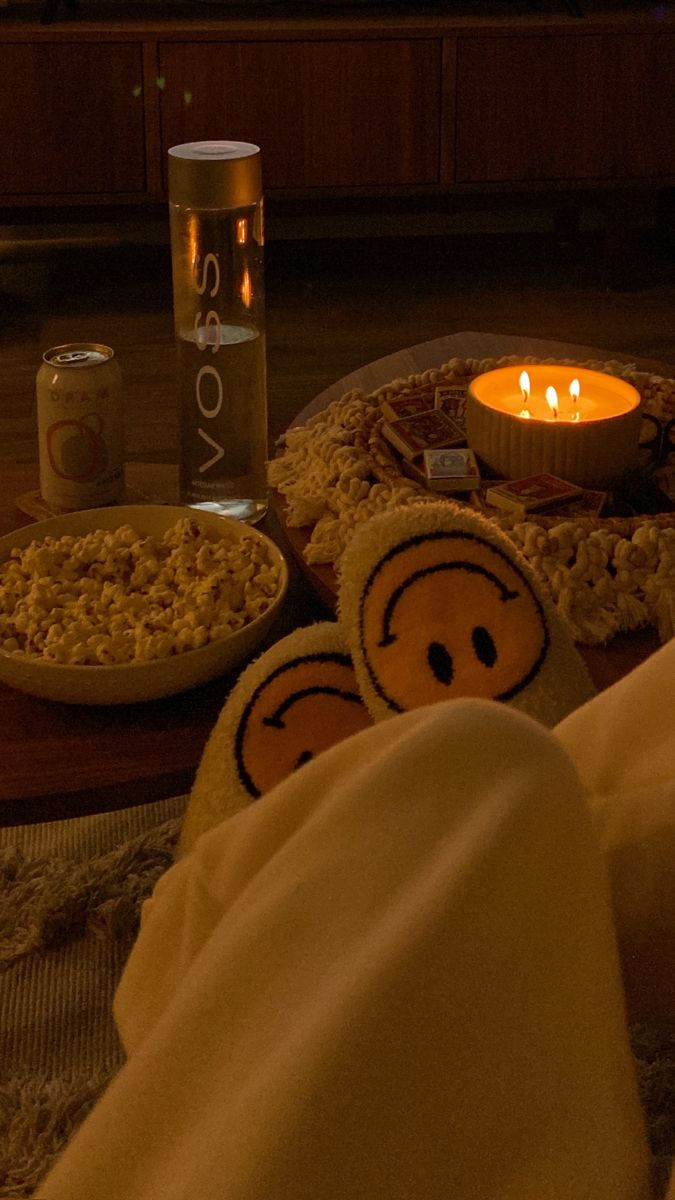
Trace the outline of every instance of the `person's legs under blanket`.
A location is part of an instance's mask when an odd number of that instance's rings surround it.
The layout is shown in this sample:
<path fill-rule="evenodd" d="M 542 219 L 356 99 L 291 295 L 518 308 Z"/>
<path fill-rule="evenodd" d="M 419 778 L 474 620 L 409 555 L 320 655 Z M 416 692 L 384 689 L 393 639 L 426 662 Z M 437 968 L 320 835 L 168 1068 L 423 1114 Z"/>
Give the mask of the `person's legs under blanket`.
<path fill-rule="evenodd" d="M 675 637 L 624 678 L 572 713 L 555 728 L 556 735 L 574 761 L 584 787 L 608 870 L 629 1015 L 632 1020 L 662 1020 L 675 1024 Z"/>
<path fill-rule="evenodd" d="M 575 768 L 553 735 L 528 717 L 490 701 L 460 699 L 415 710 L 365 730 L 321 754 L 256 802 L 209 832 L 159 883 L 118 991 L 117 1016 L 130 1059 L 38 1193 L 47 1200 L 446 1200 L 647 1200 L 647 1153 L 629 1046 L 604 867 Z"/>

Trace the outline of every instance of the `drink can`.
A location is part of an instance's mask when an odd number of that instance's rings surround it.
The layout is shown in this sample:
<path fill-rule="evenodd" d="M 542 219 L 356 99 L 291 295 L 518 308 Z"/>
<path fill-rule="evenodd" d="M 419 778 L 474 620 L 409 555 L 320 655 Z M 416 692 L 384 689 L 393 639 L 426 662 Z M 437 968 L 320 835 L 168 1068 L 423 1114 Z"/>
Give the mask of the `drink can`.
<path fill-rule="evenodd" d="M 37 377 L 37 405 L 41 494 L 45 502 L 56 511 L 70 511 L 102 506 L 116 502 L 124 489 L 124 435 L 120 367 L 112 349 L 103 345 L 88 343 L 73 343 L 52 348 L 45 352 Z"/>

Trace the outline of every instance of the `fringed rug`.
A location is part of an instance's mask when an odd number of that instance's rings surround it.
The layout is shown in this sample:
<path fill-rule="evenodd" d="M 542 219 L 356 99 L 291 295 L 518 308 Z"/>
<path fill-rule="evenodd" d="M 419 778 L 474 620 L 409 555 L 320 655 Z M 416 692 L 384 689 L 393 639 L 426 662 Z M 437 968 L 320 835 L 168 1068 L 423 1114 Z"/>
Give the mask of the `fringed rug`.
<path fill-rule="evenodd" d="M 0 1198 L 39 1200 L 38 1184 L 121 1065 L 123 1056 L 111 1016 L 113 993 L 137 931 L 141 904 L 171 862 L 186 798 L 177 798 L 115 813 L 0 831 Z M 635 1026 L 631 1033 L 655 1166 L 655 1197 L 664 1193 L 670 1156 L 675 1155 L 675 1025 L 669 1030 Z"/>
<path fill-rule="evenodd" d="M 24 1198 L 36 1195 L 37 1185 L 121 1065 L 123 1057 L 112 1019 L 112 995 L 137 931 L 142 902 L 172 862 L 185 796 L 119 812 L 0 830 L 0 1197 Z"/>

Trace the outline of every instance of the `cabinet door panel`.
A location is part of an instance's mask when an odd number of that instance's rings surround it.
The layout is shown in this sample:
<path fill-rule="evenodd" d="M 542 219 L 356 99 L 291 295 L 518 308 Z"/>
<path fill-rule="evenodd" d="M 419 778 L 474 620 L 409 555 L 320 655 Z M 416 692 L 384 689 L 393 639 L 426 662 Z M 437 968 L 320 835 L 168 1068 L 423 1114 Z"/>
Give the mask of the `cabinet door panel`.
<path fill-rule="evenodd" d="M 612 39 L 612 78 L 618 81 L 615 122 L 623 134 L 622 153 L 616 171 L 631 177 L 664 177 L 675 173 L 675 34 L 661 33 L 647 36 L 625 35 Z"/>
<path fill-rule="evenodd" d="M 625 177 L 666 176 L 675 170 L 675 141 L 671 135 L 675 114 L 675 36 L 639 34 L 461 39 L 458 47 L 456 169 L 458 182 L 608 179 Z"/>
<path fill-rule="evenodd" d="M 0 47 L 0 94 L 11 101 L 3 105 L 0 127 L 0 194 L 29 195 L 143 192 L 145 184 L 143 99 L 137 92 L 142 80 L 142 53 L 139 45 L 78 43 L 44 44 L 10 43 Z"/>
<path fill-rule="evenodd" d="M 299 188 L 437 183 L 438 179 L 441 63 L 441 41 L 422 41 L 266 43 L 165 43 L 160 48 L 160 68 L 165 83 L 161 94 L 163 158 L 171 145 L 194 140 L 218 138 L 253 141 L 262 147 L 264 188 Z"/>

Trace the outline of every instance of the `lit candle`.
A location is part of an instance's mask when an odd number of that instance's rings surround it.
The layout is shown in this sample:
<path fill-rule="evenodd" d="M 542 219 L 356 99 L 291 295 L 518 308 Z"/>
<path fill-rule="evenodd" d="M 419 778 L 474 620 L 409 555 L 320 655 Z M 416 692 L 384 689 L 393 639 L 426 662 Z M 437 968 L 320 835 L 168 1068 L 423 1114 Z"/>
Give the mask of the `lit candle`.
<path fill-rule="evenodd" d="M 523 404 L 523 408 L 519 414 L 521 418 L 529 419 L 531 415 L 529 411 L 530 385 L 530 380 L 528 372 L 523 370 L 520 376 L 519 382 Z"/>
<path fill-rule="evenodd" d="M 580 386 L 579 379 L 575 377 L 571 382 L 569 386 L 569 392 L 573 402 L 572 421 L 577 422 L 580 420 L 581 413 L 578 404 L 580 393 Z"/>
<path fill-rule="evenodd" d="M 466 421 L 468 442 L 486 469 L 499 478 L 511 479 L 547 472 L 586 487 L 607 488 L 637 465 L 641 416 L 639 392 L 623 378 L 580 367 L 543 363 L 499 368 L 479 375 L 468 385 Z"/>
<path fill-rule="evenodd" d="M 556 390 L 553 386 L 548 386 L 546 389 L 546 400 L 555 420 L 558 416 L 558 398 Z"/>

